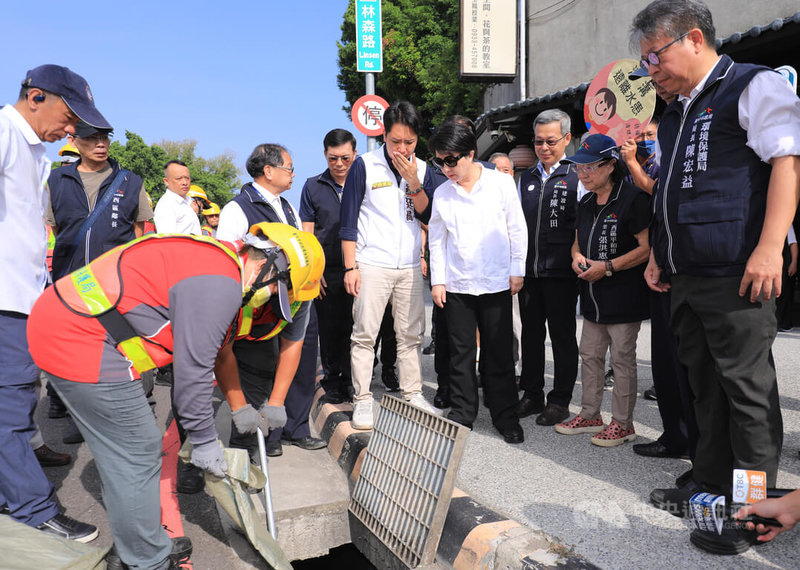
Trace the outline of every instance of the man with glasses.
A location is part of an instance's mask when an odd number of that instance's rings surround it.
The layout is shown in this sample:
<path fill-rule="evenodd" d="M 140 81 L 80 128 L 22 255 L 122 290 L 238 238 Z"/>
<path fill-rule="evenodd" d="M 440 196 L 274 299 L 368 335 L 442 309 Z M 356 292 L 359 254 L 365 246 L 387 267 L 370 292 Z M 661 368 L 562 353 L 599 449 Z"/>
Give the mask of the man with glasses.
<path fill-rule="evenodd" d="M 82 122 L 77 126 L 75 134 L 68 137 L 69 142 L 79 150 L 80 160 L 70 165 L 53 170 L 48 181 L 49 201 L 46 213 L 46 223 L 51 226 L 56 237 L 52 273 L 55 280 L 85 265 L 106 251 L 142 235 L 145 221 L 154 216 L 141 177 L 120 167 L 118 163 L 109 157 L 108 150 L 113 131 L 109 129 L 98 129 Z"/>
<path fill-rule="evenodd" d="M 579 181 L 574 165 L 564 162 L 566 145 L 571 141 L 569 116 L 560 109 L 543 111 L 534 119 L 534 145 L 539 163 L 521 174 L 518 187 L 528 229 L 528 248 L 524 286 L 520 293 L 520 312 L 522 324 L 522 369 L 519 387 L 525 391 L 518 409 L 520 419 L 537 413 L 536 424 L 544 426 L 555 425 L 570 416 L 568 408 L 577 376 L 578 360 L 575 311 L 577 296 L 577 281 L 571 266 L 571 249 L 575 236 Z M 545 397 L 544 386 L 546 325 L 549 329 L 555 365 L 553 389 Z"/>
<path fill-rule="evenodd" d="M 307 180 L 301 192 L 300 216 L 304 230 L 314 234 L 320 242 L 325 253 L 326 265 L 320 289 L 320 296 L 314 303 L 319 319 L 319 343 L 324 376 L 321 383 L 326 393 L 326 400 L 331 403 L 340 403 L 346 399 L 352 386 L 350 370 L 350 338 L 352 331 L 352 307 L 353 297 L 345 292 L 341 245 L 339 237 L 341 200 L 343 187 L 352 163 L 356 156 L 356 140 L 352 133 L 344 129 L 333 129 L 323 138 L 323 151 L 328 167 L 324 172 Z"/>
<path fill-rule="evenodd" d="M 657 489 L 649 496 L 659 508 L 679 507 L 674 514 L 685 514 L 686 501 L 698 489 L 731 495 L 732 468 L 765 471 L 767 487 L 775 487 L 782 442 L 783 430 L 775 368 L 770 349 L 776 333 L 774 297 L 781 291 L 782 247 L 796 209 L 800 190 L 800 102 L 780 75 L 765 67 L 734 63 L 728 56 L 716 54 L 713 19 L 706 5 L 694 0 L 656 0 L 635 16 L 631 30 L 631 44 L 639 46 L 643 64 L 656 84 L 679 97 L 665 111 L 657 134 L 662 152 L 652 227 L 652 250 L 645 277 L 652 290 L 671 290 L 671 325 L 679 340 L 679 357 L 688 369 L 699 431 L 692 481 L 682 489 Z M 704 550 L 731 554 L 745 551 L 754 540 L 753 534 L 726 528 L 719 534 L 694 530 L 690 541 Z"/>
<path fill-rule="evenodd" d="M 172 160 L 165 165 L 164 174 L 164 182 L 167 190 L 157 202 L 154 212 L 154 222 L 158 233 L 176 233 L 198 235 L 202 234 L 198 216 L 193 206 L 193 198 L 188 195 L 191 188 L 191 177 L 189 169 L 184 162 L 177 160 Z"/>
<path fill-rule="evenodd" d="M 316 450 L 326 447 L 325 441 L 311 436 L 308 424 L 316 380 L 317 338 L 318 330 L 316 314 L 310 302 L 303 302 L 293 316 L 292 321 L 280 334 L 267 340 L 240 339 L 235 342 L 233 350 L 237 360 L 242 387 L 248 402 L 260 405 L 267 396 L 271 406 L 285 406 L 286 425 L 270 432 L 266 444 L 266 452 L 270 457 L 282 456 L 282 442 L 308 450 Z M 267 143 L 256 146 L 246 163 L 246 170 L 254 180 L 244 185 L 238 195 L 224 206 L 221 213 L 216 238 L 225 241 L 243 240 L 251 225 L 263 222 L 283 223 L 301 229 L 298 215 L 294 208 L 282 195 L 291 188 L 295 174 L 292 159 L 288 150 L 279 144 Z M 233 423 L 230 441 L 231 447 L 246 448 L 254 458 L 257 450 L 255 438 L 251 435 L 239 433 Z M 271 392 L 274 385 L 284 385 L 287 381 L 291 384 L 284 401 L 280 401 Z"/>

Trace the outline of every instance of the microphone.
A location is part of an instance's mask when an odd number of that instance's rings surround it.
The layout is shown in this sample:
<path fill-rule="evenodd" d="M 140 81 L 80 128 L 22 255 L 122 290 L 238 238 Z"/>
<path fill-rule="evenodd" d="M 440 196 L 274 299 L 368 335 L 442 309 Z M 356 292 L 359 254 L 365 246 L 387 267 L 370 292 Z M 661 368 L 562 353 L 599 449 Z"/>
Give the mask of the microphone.
<path fill-rule="evenodd" d="M 715 532 L 721 535 L 723 528 L 744 529 L 747 522 L 780 528 L 784 526 L 777 520 L 752 514 L 741 519 L 733 519 L 732 515 L 745 505 L 738 503 L 727 505 L 725 496 L 702 492 L 693 495 L 689 502 L 691 517 L 695 528 L 702 531 Z M 792 490 L 784 489 L 770 489 L 766 495 L 770 498 L 777 498 L 788 494 Z"/>

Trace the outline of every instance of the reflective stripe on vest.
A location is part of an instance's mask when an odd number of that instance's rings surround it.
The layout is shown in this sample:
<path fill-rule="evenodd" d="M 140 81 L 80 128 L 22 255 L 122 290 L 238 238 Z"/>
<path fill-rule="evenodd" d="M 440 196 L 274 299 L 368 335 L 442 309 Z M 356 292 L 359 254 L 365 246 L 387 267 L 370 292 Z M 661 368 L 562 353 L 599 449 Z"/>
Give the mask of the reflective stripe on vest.
<path fill-rule="evenodd" d="M 109 251 L 89 264 L 58 280 L 54 286 L 57 296 L 66 307 L 76 314 L 86 317 L 98 317 L 111 311 L 115 311 L 121 297 L 120 271 L 119 266 L 124 253 L 144 242 L 155 239 L 191 239 L 198 242 L 204 242 L 225 252 L 232 258 L 241 271 L 242 267 L 238 257 L 235 253 L 215 239 L 205 236 L 162 234 L 148 234 Z M 144 341 L 139 335 L 118 342 L 116 347 L 132 364 L 138 374 L 153 369 L 156 365 L 148 352 Z M 95 269 L 109 281 L 101 286 L 95 274 Z"/>

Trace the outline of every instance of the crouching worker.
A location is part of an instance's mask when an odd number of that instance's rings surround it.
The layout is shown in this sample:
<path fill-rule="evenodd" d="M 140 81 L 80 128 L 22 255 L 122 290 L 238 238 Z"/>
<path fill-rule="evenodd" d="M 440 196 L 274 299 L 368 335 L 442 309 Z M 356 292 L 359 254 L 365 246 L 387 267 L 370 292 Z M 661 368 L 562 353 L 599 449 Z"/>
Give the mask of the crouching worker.
<path fill-rule="evenodd" d="M 43 369 L 64 401 L 93 454 L 102 481 L 103 495 L 117 552 L 126 566 L 157 569 L 174 567 L 173 543 L 161 525 L 159 487 L 162 435 L 138 380 L 143 371 L 174 363 L 174 406 L 178 420 L 193 444 L 192 463 L 221 478 L 227 468 L 214 422 L 212 395 L 215 370 L 240 432 L 279 427 L 286 418 L 281 408 L 265 406 L 259 412 L 247 405 L 240 389 L 231 343 L 242 304 L 257 297 L 262 303 L 279 289 L 278 283 L 290 283 L 289 271 L 278 269 L 274 261 L 283 255 L 267 237 L 248 234 L 242 249 L 201 236 L 158 235 L 146 236 L 114 249 L 58 281 L 36 300 L 28 322 L 28 340 L 34 361 Z M 250 294 L 249 289 L 262 289 L 259 295 Z"/>

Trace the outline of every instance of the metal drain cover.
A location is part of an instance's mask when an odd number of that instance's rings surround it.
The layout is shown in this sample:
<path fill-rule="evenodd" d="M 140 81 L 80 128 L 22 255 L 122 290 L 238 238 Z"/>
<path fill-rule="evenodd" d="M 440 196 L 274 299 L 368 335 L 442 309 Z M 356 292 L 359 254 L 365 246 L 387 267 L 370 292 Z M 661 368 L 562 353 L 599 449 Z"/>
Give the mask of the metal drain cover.
<path fill-rule="evenodd" d="M 378 568 L 412 568 L 433 563 L 447 512 L 468 429 L 458 424 L 420 409 L 398 398 L 384 395 L 375 421 L 374 427 L 352 495 L 350 504 L 351 538 L 358 549 Z"/>

